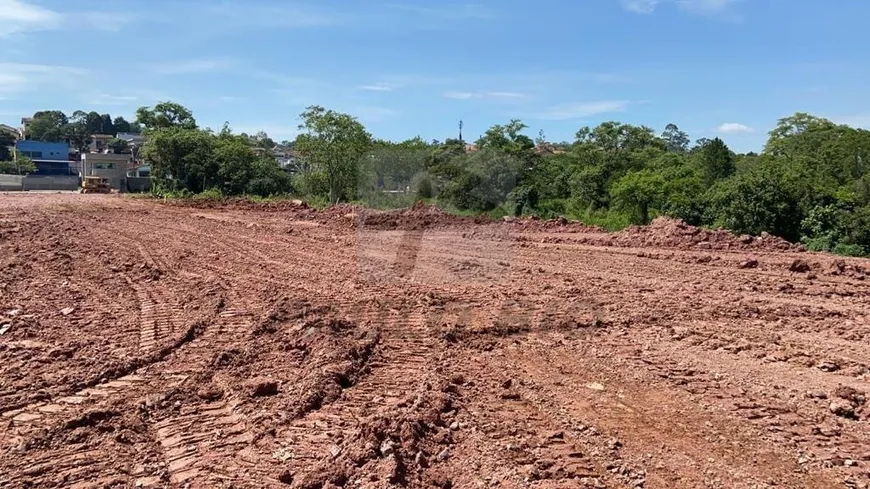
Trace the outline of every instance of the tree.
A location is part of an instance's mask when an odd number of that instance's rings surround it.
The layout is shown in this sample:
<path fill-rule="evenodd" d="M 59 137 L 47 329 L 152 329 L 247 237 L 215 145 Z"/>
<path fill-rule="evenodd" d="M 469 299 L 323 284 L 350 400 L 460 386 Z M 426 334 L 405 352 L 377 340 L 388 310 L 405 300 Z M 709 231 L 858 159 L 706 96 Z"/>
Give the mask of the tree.
<path fill-rule="evenodd" d="M 5 131 L 0 130 L 0 161 L 4 161 L 12 159 L 12 154 L 11 149 L 14 145 L 16 140 L 15 136 Z"/>
<path fill-rule="evenodd" d="M 271 150 L 276 147 L 276 143 L 268 135 L 266 132 L 261 130 L 252 136 L 250 136 L 254 146 L 266 150 Z"/>
<path fill-rule="evenodd" d="M 19 154 L 15 155 L 13 149 L 12 160 L 4 161 L 0 159 L 0 174 L 8 174 L 25 175 L 36 171 L 36 166 L 30 158 Z"/>
<path fill-rule="evenodd" d="M 130 123 L 130 128 L 129 132 L 135 134 L 141 134 L 143 131 L 142 125 L 138 122 L 134 122 L 136 121 Z"/>
<path fill-rule="evenodd" d="M 113 123 L 115 134 L 120 133 L 131 133 L 131 126 L 129 122 L 120 116 L 119 116 L 114 119 Z"/>
<path fill-rule="evenodd" d="M 661 136 L 661 138 L 665 140 L 667 145 L 667 150 L 671 152 L 683 153 L 687 151 L 690 140 L 687 133 L 681 131 L 675 124 L 671 123 L 666 126 L 666 127 Z"/>
<path fill-rule="evenodd" d="M 116 154 L 121 154 L 125 153 L 129 151 L 129 144 L 126 140 L 115 137 L 108 143 L 108 147 Z"/>
<path fill-rule="evenodd" d="M 136 111 L 137 121 L 147 132 L 159 129 L 176 128 L 191 130 L 197 128 L 196 122 L 190 110 L 179 104 L 167 101 L 156 104 L 153 108 L 145 107 L 141 107 Z"/>
<path fill-rule="evenodd" d="M 110 114 L 101 114 L 101 119 L 100 134 L 109 134 L 115 136 L 117 132 L 112 121 Z"/>
<path fill-rule="evenodd" d="M 446 183 L 440 197 L 462 210 L 487 211 L 492 210 L 506 202 L 516 188 L 517 176 L 522 166 L 521 160 L 504 152 L 493 149 L 484 149 L 467 155 L 458 156 L 459 161 L 457 165 L 458 173 Z"/>
<path fill-rule="evenodd" d="M 212 155 L 213 159 L 217 166 L 218 176 L 222 183 L 223 192 L 230 195 L 241 194 L 245 192 L 250 182 L 255 176 L 254 162 L 258 159 L 246 137 L 232 135 L 227 125 L 216 139 Z"/>
<path fill-rule="evenodd" d="M 507 125 L 495 125 L 489 128 L 475 143 L 479 149 L 492 149 L 505 152 L 514 156 L 520 156 L 534 149 L 535 145 L 534 141 L 520 132 L 529 127 L 517 119 L 513 119 Z"/>
<path fill-rule="evenodd" d="M 141 149 L 141 156 L 152 164 L 152 176 L 160 186 L 175 190 L 188 190 L 196 193 L 219 186 L 219 182 L 217 165 L 212 156 L 212 150 L 214 146 L 214 136 L 203 131 L 178 127 L 164 127 L 150 131 L 148 140 Z"/>
<path fill-rule="evenodd" d="M 91 137 L 93 133 L 88 130 L 88 114 L 80 110 L 76 110 L 72 115 L 68 124 L 65 125 L 64 132 L 66 140 L 75 148 L 80 152 L 84 152 L 90 143 Z"/>
<path fill-rule="evenodd" d="M 315 171 L 324 172 L 329 191 L 329 201 L 335 205 L 343 198 L 350 198 L 354 195 L 357 185 L 357 171 L 360 160 L 367 152 L 372 143 L 372 138 L 361 123 L 349 115 L 325 109 L 319 106 L 310 106 L 301 115 L 303 123 L 298 128 L 304 132 L 296 138 L 296 148 Z"/>
<path fill-rule="evenodd" d="M 726 178 L 733 174 L 735 169 L 732 153 L 724 142 L 717 137 L 709 142 L 701 148 L 699 159 L 702 177 L 708 186 L 712 185 L 718 180 Z"/>
<path fill-rule="evenodd" d="M 290 175 L 281 169 L 275 160 L 270 158 L 260 158 L 253 162 L 253 178 L 249 181 L 245 191 L 249 194 L 265 197 L 286 194 L 293 190 Z"/>
<path fill-rule="evenodd" d="M 102 118 L 98 112 L 92 111 L 86 114 L 86 124 L 87 130 L 89 134 L 102 134 L 102 128 L 103 122 Z"/>
<path fill-rule="evenodd" d="M 794 241 L 801 237 L 801 223 L 814 203 L 807 199 L 814 197 L 808 176 L 799 165 L 793 164 L 783 158 L 767 157 L 751 169 L 718 182 L 709 190 L 707 198 L 709 202 L 708 215 L 713 224 L 741 233 L 756 234 L 767 232 Z"/>
<path fill-rule="evenodd" d="M 660 205 L 663 195 L 663 189 L 665 182 L 661 175 L 650 170 L 646 169 L 629 173 L 619 179 L 612 187 L 611 194 L 615 209 L 630 212 L 634 223 L 639 224 L 647 224 L 650 219 L 650 208 Z"/>
<path fill-rule="evenodd" d="M 799 112 L 792 116 L 783 118 L 778 121 L 777 127 L 769 132 L 769 138 L 764 150 L 767 154 L 778 155 L 787 155 L 794 154 L 796 150 L 802 153 L 806 153 L 808 138 L 797 138 L 809 132 L 824 137 L 826 132 L 836 129 L 837 125 L 826 119 Z M 804 144 L 796 146 L 790 143 L 803 139 Z M 821 138 L 809 138 L 817 141 Z"/>
<path fill-rule="evenodd" d="M 57 142 L 65 140 L 64 134 L 64 130 L 69 121 L 66 115 L 61 111 L 40 111 L 35 113 L 28 127 L 26 138 L 34 140 L 48 142 Z"/>

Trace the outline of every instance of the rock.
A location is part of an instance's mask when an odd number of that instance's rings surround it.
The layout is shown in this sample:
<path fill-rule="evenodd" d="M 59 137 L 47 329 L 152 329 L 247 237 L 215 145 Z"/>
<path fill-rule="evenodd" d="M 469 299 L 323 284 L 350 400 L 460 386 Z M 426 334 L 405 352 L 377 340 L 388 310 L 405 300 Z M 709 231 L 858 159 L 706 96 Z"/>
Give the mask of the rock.
<path fill-rule="evenodd" d="M 459 430 L 460 426 L 460 424 L 458 421 L 454 421 L 454 422 L 450 424 L 449 428 L 453 431 Z"/>
<path fill-rule="evenodd" d="M 817 365 L 818 369 L 825 372 L 834 372 L 840 370 L 840 366 L 836 362 L 832 361 L 824 361 Z"/>
<path fill-rule="evenodd" d="M 789 268 L 790 272 L 800 273 L 804 273 L 809 272 L 811 268 L 809 264 L 805 260 L 801 259 L 797 259 L 792 262 Z"/>
<path fill-rule="evenodd" d="M 832 413 L 838 416 L 851 419 L 856 419 L 854 407 L 849 403 L 842 400 L 833 400 L 830 405 L 829 408 Z"/>
<path fill-rule="evenodd" d="M 759 263 L 757 259 L 753 258 L 749 258 L 749 259 L 743 261 L 739 264 L 739 268 L 744 269 L 753 269 L 758 267 Z"/>
<path fill-rule="evenodd" d="M 251 397 L 261 397 L 270 396 L 278 394 L 278 382 L 274 380 L 266 378 L 256 378 L 247 382 L 248 392 Z"/>
<path fill-rule="evenodd" d="M 290 485 L 292 484 L 294 479 L 292 473 L 288 471 L 284 471 L 279 475 L 278 480 L 283 484 Z"/>
<path fill-rule="evenodd" d="M 858 465 L 857 462 L 851 459 L 845 459 L 843 462 L 844 466 L 849 467 L 857 466 Z"/>
<path fill-rule="evenodd" d="M 834 396 L 848 401 L 855 406 L 863 405 L 866 401 L 866 395 L 862 392 L 847 386 L 839 386 L 833 392 Z"/>
<path fill-rule="evenodd" d="M 60 311 L 63 316 L 67 316 L 71 314 L 75 311 L 75 308 L 73 307 L 68 307 L 66 308 L 65 308 Z"/>
<path fill-rule="evenodd" d="M 822 391 L 809 391 L 806 393 L 806 397 L 808 398 L 823 399 L 827 399 L 828 397 L 826 393 Z"/>
<path fill-rule="evenodd" d="M 337 458 L 341 453 L 341 448 L 334 444 L 330 446 L 329 452 L 330 454 L 333 459 Z"/>
<path fill-rule="evenodd" d="M 446 448 L 437 454 L 436 459 L 440 462 L 446 461 L 449 458 L 450 454 L 449 449 L 446 449 Z"/>
<path fill-rule="evenodd" d="M 696 247 L 699 249 L 704 249 L 708 250 L 712 248 L 712 244 L 710 242 L 706 241 L 702 241 L 702 242 L 697 243 Z"/>
<path fill-rule="evenodd" d="M 428 461 L 422 451 L 417 453 L 415 457 L 415 464 L 422 468 L 424 468 L 428 467 Z"/>
<path fill-rule="evenodd" d="M 812 272 L 811 272 L 807 274 L 807 279 L 810 280 L 814 280 L 818 277 L 816 273 Z"/>
<path fill-rule="evenodd" d="M 502 383 L 501 386 L 504 389 L 509 389 L 512 385 L 512 379 L 508 379 Z"/>
<path fill-rule="evenodd" d="M 709 255 L 703 255 L 697 259 L 697 263 L 704 264 L 709 263 L 713 261 L 713 257 Z"/>
<path fill-rule="evenodd" d="M 846 268 L 846 264 L 844 260 L 840 259 L 835 261 L 831 264 L 830 273 L 833 275 L 839 275 L 845 272 Z"/>
<path fill-rule="evenodd" d="M 294 206 L 301 207 L 305 205 L 303 201 L 301 200 L 295 199 L 290 201 L 290 203 Z"/>
<path fill-rule="evenodd" d="M 754 237 L 749 235 L 742 235 L 738 238 L 741 243 L 746 245 L 750 244 L 754 241 Z"/>
<path fill-rule="evenodd" d="M 394 454 L 394 444 L 390 439 L 386 439 L 381 443 L 380 448 L 380 452 L 384 457 L 388 457 Z"/>
<path fill-rule="evenodd" d="M 586 385 L 587 388 L 592 390 L 599 391 L 603 391 L 605 390 L 605 386 L 599 383 L 595 382 Z"/>
<path fill-rule="evenodd" d="M 513 216 L 503 216 L 503 218 L 502 218 L 504 222 L 512 222 L 516 221 L 516 218 Z"/>

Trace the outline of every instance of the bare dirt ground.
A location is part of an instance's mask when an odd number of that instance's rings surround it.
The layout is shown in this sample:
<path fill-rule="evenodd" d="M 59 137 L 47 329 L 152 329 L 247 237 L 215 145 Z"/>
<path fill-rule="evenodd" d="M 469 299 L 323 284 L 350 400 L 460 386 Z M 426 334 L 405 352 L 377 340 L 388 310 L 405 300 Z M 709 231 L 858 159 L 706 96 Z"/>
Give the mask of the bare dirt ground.
<path fill-rule="evenodd" d="M 525 221 L 491 224 L 449 217 L 429 208 L 377 214 L 347 207 L 316 211 L 292 203 L 180 206 L 114 196 L 66 194 L 3 194 L 0 203 L 0 487 L 380 488 L 384 487 L 693 488 L 866 488 L 870 482 L 870 305 L 870 262 L 804 252 L 773 238 L 737 237 L 665 221 L 612 234 L 573 223 Z"/>

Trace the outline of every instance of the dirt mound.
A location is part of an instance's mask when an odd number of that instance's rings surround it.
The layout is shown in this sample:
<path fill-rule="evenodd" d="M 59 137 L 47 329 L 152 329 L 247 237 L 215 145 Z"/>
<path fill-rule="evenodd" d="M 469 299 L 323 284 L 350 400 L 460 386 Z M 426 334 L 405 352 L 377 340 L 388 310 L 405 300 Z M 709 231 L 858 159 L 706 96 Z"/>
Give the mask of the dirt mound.
<path fill-rule="evenodd" d="M 476 224 L 490 222 L 486 216 L 466 217 L 461 217 L 448 214 L 439 208 L 435 206 L 418 202 L 410 208 L 382 211 L 378 211 L 360 208 L 358 216 L 359 226 L 368 229 L 381 230 L 409 229 L 414 230 L 450 227 L 465 224 Z"/>
<path fill-rule="evenodd" d="M 729 231 L 721 229 L 711 230 L 692 226 L 681 220 L 665 217 L 658 217 L 649 226 L 632 226 L 615 234 L 612 241 L 615 246 L 644 247 L 670 247 L 682 249 L 721 250 L 794 251 L 802 249 L 801 245 L 795 245 L 781 238 L 764 233 L 758 237 L 746 235 L 739 236 Z"/>
<path fill-rule="evenodd" d="M 590 225 L 577 221 L 571 221 L 563 217 L 545 220 L 541 220 L 536 217 L 522 218 L 515 218 L 508 216 L 502 219 L 511 225 L 517 232 L 535 232 L 558 233 L 607 233 L 606 229 L 598 226 Z"/>

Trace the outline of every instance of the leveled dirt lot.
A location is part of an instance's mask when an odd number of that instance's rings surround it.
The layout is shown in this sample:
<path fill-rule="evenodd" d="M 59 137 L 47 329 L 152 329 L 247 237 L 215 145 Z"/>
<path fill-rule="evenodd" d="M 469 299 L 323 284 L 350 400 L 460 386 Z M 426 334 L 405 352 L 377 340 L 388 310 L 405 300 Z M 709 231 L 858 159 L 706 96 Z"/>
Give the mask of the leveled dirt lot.
<path fill-rule="evenodd" d="M 348 207 L 317 212 L 291 204 L 182 207 L 114 196 L 66 194 L 4 194 L 0 204 L 0 487 L 218 487 L 379 488 L 383 487 L 700 488 L 867 487 L 870 482 L 870 304 L 870 262 L 802 252 L 773 238 L 751 238 L 698 230 L 668 220 L 616 234 L 560 222 L 477 223 L 448 217 L 426 208 L 374 216 Z"/>

